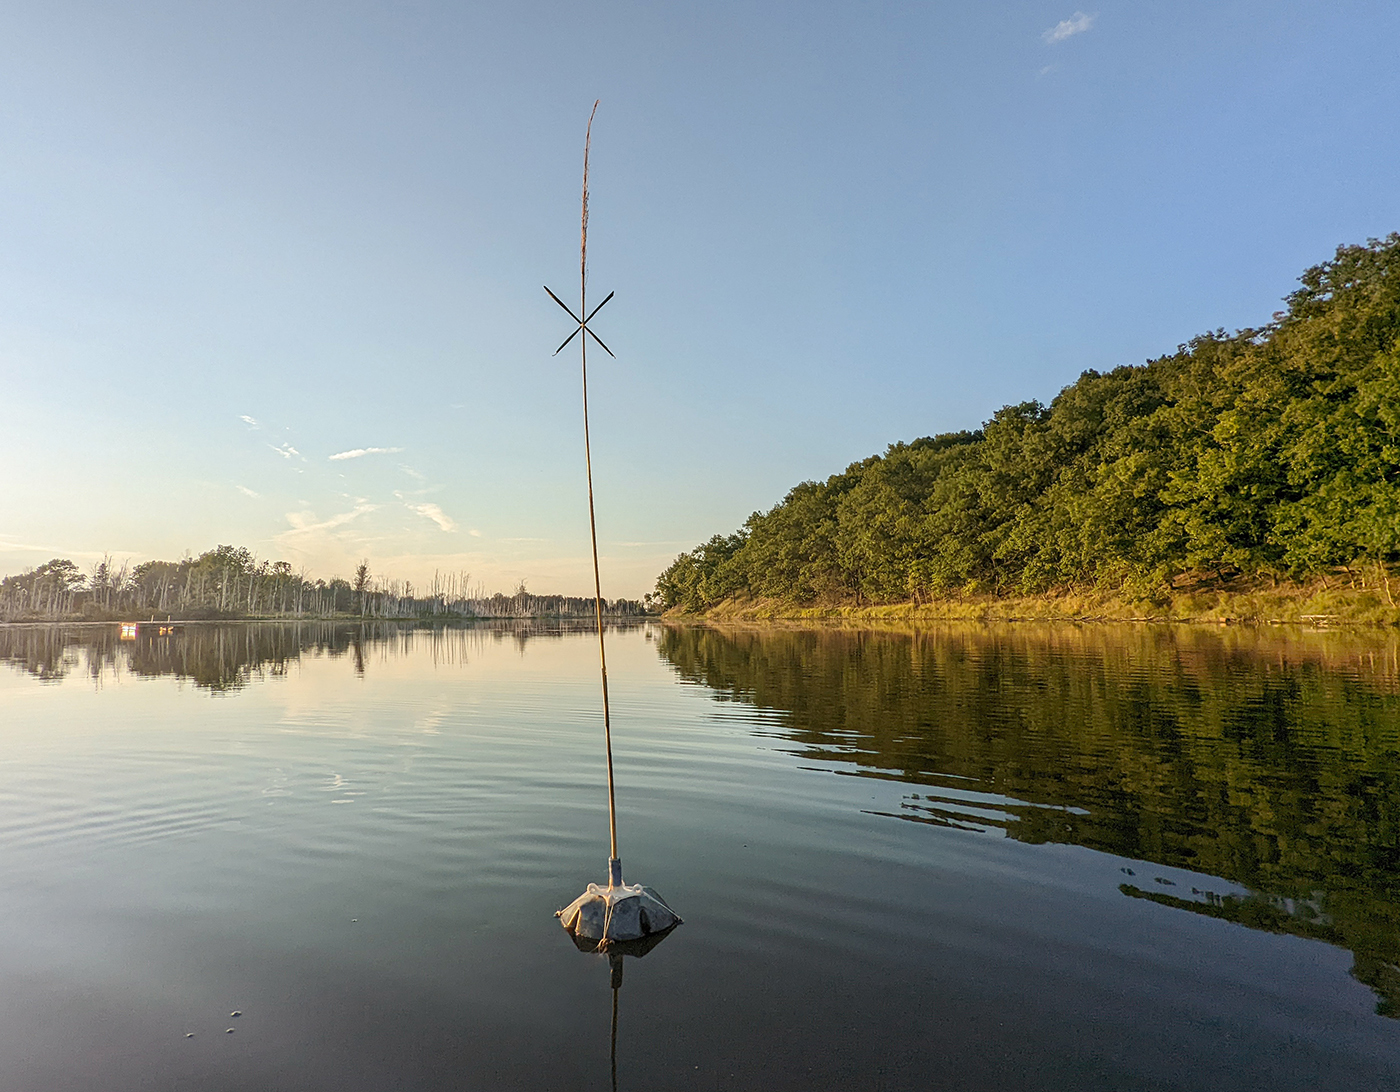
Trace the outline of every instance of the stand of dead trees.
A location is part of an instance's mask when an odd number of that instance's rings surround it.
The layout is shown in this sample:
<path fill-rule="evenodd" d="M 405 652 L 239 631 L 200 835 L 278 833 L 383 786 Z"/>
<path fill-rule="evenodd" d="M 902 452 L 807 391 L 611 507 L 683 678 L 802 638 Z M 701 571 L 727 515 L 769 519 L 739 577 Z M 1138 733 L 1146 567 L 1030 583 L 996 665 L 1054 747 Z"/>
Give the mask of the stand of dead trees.
<path fill-rule="evenodd" d="M 425 586 L 372 574 L 366 560 L 357 567 L 353 582 L 339 577 L 313 580 L 287 562 L 258 559 L 246 548 L 223 545 L 195 557 L 174 561 L 149 561 L 133 566 L 104 557 L 85 574 L 72 560 L 57 558 L 30 570 L 0 579 L 0 621 L 143 619 L 149 617 L 186 619 L 283 618 L 465 619 L 470 618 L 592 617 L 593 598 L 530 594 L 522 582 L 512 594 L 487 594 L 480 582 L 473 584 L 469 573 L 436 573 Z M 603 602 L 604 613 L 610 617 L 640 616 L 648 612 L 641 603 L 622 599 Z"/>

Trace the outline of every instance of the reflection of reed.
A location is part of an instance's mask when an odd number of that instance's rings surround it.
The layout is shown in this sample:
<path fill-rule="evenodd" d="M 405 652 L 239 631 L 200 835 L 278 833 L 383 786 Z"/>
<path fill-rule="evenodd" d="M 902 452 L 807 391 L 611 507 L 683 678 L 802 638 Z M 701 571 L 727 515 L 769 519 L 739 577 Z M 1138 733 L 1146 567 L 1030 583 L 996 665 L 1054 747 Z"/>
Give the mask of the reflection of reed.
<path fill-rule="evenodd" d="M 610 1046 L 611 1081 L 614 1092 L 617 1087 L 617 1040 L 619 1009 L 619 993 L 623 983 L 625 958 L 642 958 L 662 943 L 675 930 L 673 926 L 660 932 L 632 941 L 613 942 L 604 953 L 598 942 L 568 934 L 579 951 L 596 954 L 605 954 L 609 965 L 612 1008 Z"/>
<path fill-rule="evenodd" d="M 788 740 L 794 753 L 839 772 L 896 781 L 922 789 L 909 795 L 896 817 L 944 827 L 996 830 L 1028 843 L 1065 843 L 1218 876 L 1274 899 L 1306 899 L 1318 891 L 1338 939 L 1356 954 L 1356 974 L 1382 994 L 1382 1008 L 1400 1013 L 1400 971 L 1383 975 L 1367 968 L 1400 967 L 1400 674 L 1395 636 L 1156 627 L 952 626 L 924 632 L 667 627 L 658 648 L 682 677 L 710 687 L 719 699 L 777 712 L 758 728 Z"/>
<path fill-rule="evenodd" d="M 173 676 L 214 692 L 237 690 L 253 680 L 280 676 L 302 656 L 349 657 L 357 674 L 364 674 L 378 657 L 429 655 L 434 664 L 464 664 L 488 644 L 510 640 L 523 650 L 530 640 L 551 639 L 595 628 L 587 622 L 558 619 L 507 619 L 460 625 L 442 625 L 382 622 L 187 623 L 178 634 L 159 636 L 142 634 L 133 640 L 121 640 L 117 624 L 33 624 L 0 626 L 0 660 L 43 681 L 58 681 L 75 674 L 97 681 L 126 674 L 138 676 Z M 631 630 L 645 623 L 611 627 Z"/>

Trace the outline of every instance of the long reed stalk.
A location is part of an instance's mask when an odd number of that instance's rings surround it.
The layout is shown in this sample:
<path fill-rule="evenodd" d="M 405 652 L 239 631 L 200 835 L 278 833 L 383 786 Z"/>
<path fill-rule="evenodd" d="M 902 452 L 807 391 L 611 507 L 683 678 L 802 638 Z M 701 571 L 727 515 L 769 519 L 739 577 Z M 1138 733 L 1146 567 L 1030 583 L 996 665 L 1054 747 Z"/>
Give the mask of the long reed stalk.
<path fill-rule="evenodd" d="M 591 469 L 591 452 L 588 407 L 587 370 L 587 329 L 580 338 L 586 473 L 587 480 L 592 558 L 595 581 L 595 615 L 598 635 L 607 767 L 610 846 L 610 881 L 620 878 L 616 825 L 614 770 L 611 744 L 610 713 L 602 607 L 600 572 L 598 554 L 594 497 Z M 589 212 L 588 178 L 591 143 L 591 126 L 599 103 L 595 100 L 586 131 L 582 187 L 580 254 L 580 314 L 584 325 L 590 316 L 587 307 L 587 239 Z"/>

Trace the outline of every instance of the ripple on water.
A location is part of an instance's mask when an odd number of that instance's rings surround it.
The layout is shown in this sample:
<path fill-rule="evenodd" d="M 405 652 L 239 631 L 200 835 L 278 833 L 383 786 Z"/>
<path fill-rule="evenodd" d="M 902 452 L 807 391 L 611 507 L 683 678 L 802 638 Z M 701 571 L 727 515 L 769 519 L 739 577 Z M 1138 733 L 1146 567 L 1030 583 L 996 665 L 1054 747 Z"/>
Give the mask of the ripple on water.
<path fill-rule="evenodd" d="M 1336 639 L 1140 630 L 951 627 L 932 635 L 655 628 L 610 637 L 621 850 L 628 878 L 659 887 L 687 923 L 643 962 L 627 959 L 618 1034 L 619 1087 L 925 1087 L 953 1073 L 966 1088 L 1397 1087 L 1396 1022 L 1375 1010 L 1400 1011 L 1400 879 L 1388 819 L 1400 794 L 1400 694 L 1393 663 Z M 608 842 L 594 644 L 588 635 L 416 633 L 370 627 L 193 627 L 180 648 L 0 636 L 0 656 L 26 691 L 25 717 L 0 726 L 7 752 L 0 806 L 0 916 L 13 943 L 0 949 L 7 1020 L 0 1023 L 0 1087 L 77 1087 L 101 1065 L 104 1089 L 138 1088 L 156 1071 L 196 1088 L 214 1070 L 227 1087 L 582 1087 L 609 1069 L 609 966 L 574 952 L 551 913 L 603 874 Z M 255 1021 L 226 1041 L 224 1015 L 236 1004 Z M 175 1062 L 161 1046 L 189 1029 L 201 1034 Z"/>

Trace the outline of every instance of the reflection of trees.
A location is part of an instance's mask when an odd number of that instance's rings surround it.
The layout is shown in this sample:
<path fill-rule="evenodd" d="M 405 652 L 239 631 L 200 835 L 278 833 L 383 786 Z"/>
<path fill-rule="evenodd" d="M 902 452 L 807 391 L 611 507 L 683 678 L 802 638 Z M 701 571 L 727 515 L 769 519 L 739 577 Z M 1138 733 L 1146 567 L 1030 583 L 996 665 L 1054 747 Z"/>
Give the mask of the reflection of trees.
<path fill-rule="evenodd" d="M 1324 912 L 1322 900 L 1296 900 L 1254 893 L 1244 897 L 1193 890 L 1191 899 L 1165 893 L 1145 890 L 1124 882 L 1119 891 L 1128 896 L 1270 932 L 1320 940 L 1350 949 L 1354 955 L 1353 975 L 1378 994 L 1377 1013 L 1400 1019 L 1400 963 L 1397 959 L 1396 920 L 1392 904 L 1378 913 L 1372 906 L 1358 907 L 1359 914 L 1341 913 L 1342 922 L 1355 926 L 1359 921 L 1361 930 L 1343 928 L 1336 923 L 1338 897 L 1323 900 L 1333 913 Z"/>
<path fill-rule="evenodd" d="M 0 626 L 0 661 L 9 663 L 43 681 L 59 681 L 79 665 L 80 659 L 73 639 L 75 631 L 67 626 L 38 626 L 12 627 Z M 100 664 L 105 660 L 109 665 L 117 642 L 117 627 L 105 627 L 107 640 L 90 644 L 89 658 Z"/>
<path fill-rule="evenodd" d="M 726 699 L 781 712 L 779 731 L 806 757 L 854 762 L 858 772 L 926 787 L 908 799 L 900 817 L 961 826 L 999 826 L 1021 841 L 1079 844 L 1114 854 L 1218 875 L 1264 895 L 1220 903 L 1210 913 L 1257 927 L 1321 936 L 1353 950 L 1356 975 L 1381 994 L 1381 1012 L 1400 1015 L 1400 678 L 1395 639 L 1368 643 L 1330 635 L 1311 641 L 1272 635 L 1158 628 L 954 628 L 928 633 L 666 630 L 659 649 L 685 678 L 704 683 Z"/>
<path fill-rule="evenodd" d="M 288 664 L 310 649 L 334 656 L 344 654 L 358 626 L 317 623 L 188 625 L 170 636 L 141 635 L 135 640 L 120 640 L 116 625 L 50 626 L 0 627 L 0 660 L 46 680 L 57 680 L 76 673 L 96 679 L 123 673 L 141 676 L 174 676 L 214 692 L 237 690 L 254 677 L 284 674 Z"/>
<path fill-rule="evenodd" d="M 513 641 L 522 648 L 529 640 L 559 636 L 588 626 L 559 619 L 518 619 L 453 626 L 383 622 L 190 623 L 168 636 L 141 635 L 135 640 L 120 640 L 116 625 L 34 625 L 0 626 L 0 660 L 44 681 L 57 681 L 74 674 L 100 679 L 108 675 L 173 676 L 214 692 L 234 691 L 255 679 L 281 675 L 303 655 L 349 658 L 357 674 L 364 675 L 378 653 L 423 653 L 442 663 L 464 662 L 486 642 Z"/>

